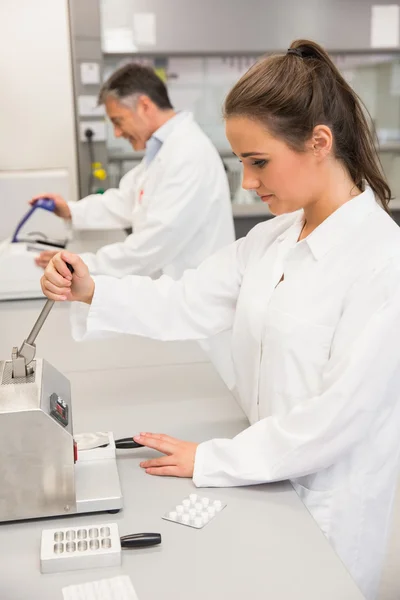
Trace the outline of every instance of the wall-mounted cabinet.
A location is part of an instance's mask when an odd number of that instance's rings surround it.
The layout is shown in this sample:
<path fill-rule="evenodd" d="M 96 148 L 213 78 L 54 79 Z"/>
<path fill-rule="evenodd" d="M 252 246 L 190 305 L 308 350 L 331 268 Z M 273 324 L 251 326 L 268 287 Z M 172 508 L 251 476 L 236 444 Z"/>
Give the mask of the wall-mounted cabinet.
<path fill-rule="evenodd" d="M 386 0 L 289 0 L 280 3 L 273 0 L 139 0 L 100 0 L 102 19 L 102 43 L 104 52 L 130 52 L 164 54 L 195 54 L 248 53 L 284 50 L 294 38 L 311 38 L 322 43 L 331 50 L 366 50 L 377 45 L 399 46 L 396 36 L 390 34 L 396 26 L 395 14 L 379 13 L 372 6 L 392 4 Z"/>

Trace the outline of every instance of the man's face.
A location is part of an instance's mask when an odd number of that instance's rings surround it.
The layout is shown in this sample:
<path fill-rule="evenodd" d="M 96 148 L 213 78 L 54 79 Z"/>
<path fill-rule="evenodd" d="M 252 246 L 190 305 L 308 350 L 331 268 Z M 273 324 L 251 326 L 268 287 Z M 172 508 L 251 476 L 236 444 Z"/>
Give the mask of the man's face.
<path fill-rule="evenodd" d="M 140 151 L 145 149 L 146 143 L 153 133 L 150 123 L 150 116 L 148 113 L 148 105 L 146 97 L 139 97 L 135 108 L 130 108 L 111 96 L 105 100 L 105 107 L 107 115 L 113 124 L 114 128 L 114 135 L 118 138 L 122 137 L 129 141 L 135 151 Z"/>

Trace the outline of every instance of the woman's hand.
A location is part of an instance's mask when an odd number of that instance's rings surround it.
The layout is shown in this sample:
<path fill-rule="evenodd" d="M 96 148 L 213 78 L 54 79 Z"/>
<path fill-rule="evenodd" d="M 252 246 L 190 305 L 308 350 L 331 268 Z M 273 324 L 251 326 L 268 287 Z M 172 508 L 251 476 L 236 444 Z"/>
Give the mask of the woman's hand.
<path fill-rule="evenodd" d="M 57 301 L 78 301 L 91 304 L 94 293 L 95 284 L 89 273 L 88 267 L 78 255 L 63 251 L 55 255 L 50 261 L 41 280 L 42 291 L 49 299 Z M 73 275 L 69 270 L 66 263 L 70 264 L 74 270 Z"/>
<path fill-rule="evenodd" d="M 147 473 L 152 475 L 182 477 L 192 478 L 194 470 L 195 456 L 198 444 L 196 443 L 182 441 L 164 434 L 142 433 L 139 436 L 135 436 L 133 439 L 144 446 L 154 449 L 164 454 L 165 456 L 140 462 L 140 466 L 145 469 Z"/>

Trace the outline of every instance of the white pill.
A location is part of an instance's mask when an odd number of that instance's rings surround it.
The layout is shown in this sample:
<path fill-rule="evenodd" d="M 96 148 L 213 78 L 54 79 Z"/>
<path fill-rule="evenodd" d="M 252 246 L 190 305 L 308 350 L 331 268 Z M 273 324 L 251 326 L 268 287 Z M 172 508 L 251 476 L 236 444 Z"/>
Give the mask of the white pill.
<path fill-rule="evenodd" d="M 184 499 L 182 503 L 185 508 L 186 506 L 186 508 L 190 506 L 190 500 L 188 499 Z"/>
<path fill-rule="evenodd" d="M 183 514 L 184 510 L 184 506 L 182 505 L 177 505 L 176 510 L 177 514 L 179 515 Z"/>
<path fill-rule="evenodd" d="M 203 524 L 203 519 L 200 517 L 196 517 L 194 520 L 194 525 L 197 527 L 201 527 Z"/>
<path fill-rule="evenodd" d="M 201 503 L 199 502 L 198 501 L 195 505 L 196 512 L 197 510 L 198 512 L 202 510 L 203 507 Z"/>
<path fill-rule="evenodd" d="M 206 498 L 206 497 L 202 499 L 202 503 L 204 507 L 208 507 L 209 505 L 209 498 Z"/>
<path fill-rule="evenodd" d="M 216 512 L 214 507 L 210 506 L 209 508 L 208 506 L 208 513 L 210 518 L 214 516 L 215 516 L 215 512 Z"/>
<path fill-rule="evenodd" d="M 190 494 L 190 496 L 189 497 L 192 504 L 195 504 L 197 500 L 197 494 Z"/>
<path fill-rule="evenodd" d="M 204 523 L 207 523 L 209 520 L 209 516 L 208 512 L 203 512 L 201 516 L 203 520 Z"/>
<path fill-rule="evenodd" d="M 169 514 L 169 518 L 172 520 L 176 520 L 177 518 L 177 512 L 175 511 L 171 511 Z"/>
<path fill-rule="evenodd" d="M 183 514 L 182 517 L 182 523 L 187 524 L 188 524 L 190 519 L 188 514 Z"/>
<path fill-rule="evenodd" d="M 189 516 L 193 518 L 196 516 L 196 512 L 198 512 L 193 508 L 192 507 L 189 511 Z"/>
<path fill-rule="evenodd" d="M 217 511 L 220 511 L 222 508 L 222 502 L 220 500 L 216 500 L 215 502 L 214 500 L 214 506 Z"/>

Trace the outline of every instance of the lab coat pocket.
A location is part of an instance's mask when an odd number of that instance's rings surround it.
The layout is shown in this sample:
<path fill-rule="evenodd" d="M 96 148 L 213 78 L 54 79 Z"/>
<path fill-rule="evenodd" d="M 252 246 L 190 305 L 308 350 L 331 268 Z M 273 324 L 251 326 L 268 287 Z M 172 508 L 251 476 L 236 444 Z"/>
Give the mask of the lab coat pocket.
<path fill-rule="evenodd" d="M 323 370 L 329 358 L 334 328 L 312 322 L 308 320 L 302 320 L 296 316 L 276 309 L 268 309 L 264 335 L 263 352 L 268 354 L 265 362 L 268 371 L 267 378 L 271 387 L 271 391 L 285 396 L 290 404 L 290 399 L 303 399 L 319 393 L 321 388 Z"/>
<path fill-rule="evenodd" d="M 329 537 L 331 529 L 332 517 L 332 509 L 334 501 L 335 491 L 333 490 L 329 490 L 319 491 L 310 489 L 296 482 L 296 480 L 292 480 L 292 484 L 295 490 L 306 507 L 325 535 Z"/>

